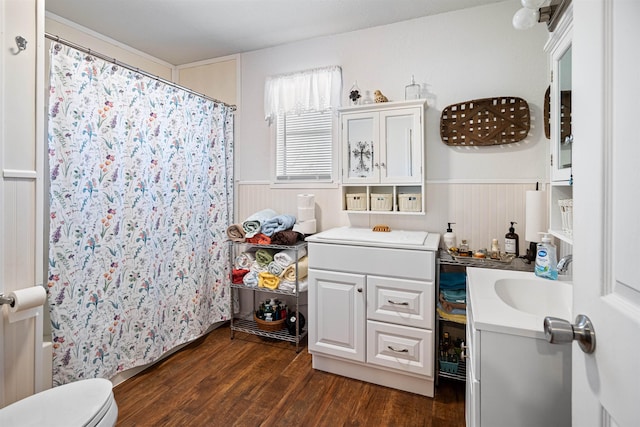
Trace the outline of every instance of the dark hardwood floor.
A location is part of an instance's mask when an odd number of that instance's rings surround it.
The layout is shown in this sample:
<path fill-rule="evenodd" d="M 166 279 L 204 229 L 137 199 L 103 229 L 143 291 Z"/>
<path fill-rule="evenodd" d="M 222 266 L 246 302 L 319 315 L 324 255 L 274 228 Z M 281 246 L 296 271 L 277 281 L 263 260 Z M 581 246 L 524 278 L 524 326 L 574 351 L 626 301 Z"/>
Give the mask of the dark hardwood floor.
<path fill-rule="evenodd" d="M 192 343 L 173 355 L 114 388 L 114 393 L 119 409 L 118 427 L 135 426 L 394 426 L 456 427 L 464 425 L 464 383 L 442 379 L 436 389 L 435 399 L 339 376 L 312 369 L 311 358 L 305 346 L 299 353 L 295 353 L 295 346 L 287 342 L 269 340 L 238 332 L 231 341 L 229 326 L 225 325 Z"/>

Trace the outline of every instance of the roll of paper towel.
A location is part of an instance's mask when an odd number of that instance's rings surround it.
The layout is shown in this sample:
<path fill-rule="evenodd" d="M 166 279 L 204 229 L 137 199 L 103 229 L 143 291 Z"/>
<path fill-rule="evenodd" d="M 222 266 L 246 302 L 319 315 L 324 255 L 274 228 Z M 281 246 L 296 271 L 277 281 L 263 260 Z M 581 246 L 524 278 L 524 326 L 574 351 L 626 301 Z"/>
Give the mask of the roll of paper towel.
<path fill-rule="evenodd" d="M 546 191 L 526 191 L 525 208 L 525 240 L 531 242 L 541 242 L 541 237 L 540 232 L 547 232 L 547 211 L 546 207 L 547 203 Z"/>
<path fill-rule="evenodd" d="M 299 222 L 294 225 L 293 230 L 301 233 L 307 235 L 316 233 L 316 221 L 317 220 L 313 219 L 312 220 L 304 221 Z"/>
<path fill-rule="evenodd" d="M 315 207 L 298 207 L 297 211 L 298 213 L 297 218 L 299 222 L 309 221 L 310 220 L 315 219 Z"/>
<path fill-rule="evenodd" d="M 297 197 L 297 207 L 300 208 L 311 208 L 315 206 L 314 194 L 298 194 Z"/>
<path fill-rule="evenodd" d="M 46 292 L 42 286 L 35 286 L 11 292 L 8 296 L 14 299 L 14 303 L 10 307 L 10 312 L 16 312 L 26 310 L 43 305 L 46 299 Z"/>

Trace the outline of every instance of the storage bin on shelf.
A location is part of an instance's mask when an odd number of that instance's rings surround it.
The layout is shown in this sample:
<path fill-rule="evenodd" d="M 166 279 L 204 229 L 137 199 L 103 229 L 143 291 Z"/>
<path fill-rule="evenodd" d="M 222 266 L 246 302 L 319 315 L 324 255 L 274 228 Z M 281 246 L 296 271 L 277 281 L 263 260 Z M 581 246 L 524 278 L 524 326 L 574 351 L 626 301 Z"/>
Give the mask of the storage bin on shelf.
<path fill-rule="evenodd" d="M 363 211 L 367 209 L 366 193 L 352 193 L 350 194 L 346 194 L 346 202 L 347 210 Z"/>
<path fill-rule="evenodd" d="M 399 205 L 399 211 L 410 212 L 417 212 L 421 211 L 422 201 L 422 195 L 417 193 L 405 193 L 398 195 Z"/>
<path fill-rule="evenodd" d="M 371 211 L 392 211 L 392 194 L 377 194 L 371 193 Z"/>

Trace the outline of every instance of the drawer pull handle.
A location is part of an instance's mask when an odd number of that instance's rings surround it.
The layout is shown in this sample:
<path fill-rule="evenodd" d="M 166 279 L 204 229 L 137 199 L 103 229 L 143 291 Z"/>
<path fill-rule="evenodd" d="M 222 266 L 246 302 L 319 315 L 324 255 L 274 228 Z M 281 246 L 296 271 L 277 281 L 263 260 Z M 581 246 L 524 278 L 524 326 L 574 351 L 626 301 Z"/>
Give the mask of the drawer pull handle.
<path fill-rule="evenodd" d="M 397 302 L 390 300 L 388 300 L 388 303 L 395 305 L 409 306 L 408 305 L 410 304 L 407 302 Z"/>
<path fill-rule="evenodd" d="M 388 349 L 394 352 L 401 353 L 408 353 L 408 349 L 403 349 L 399 350 L 394 348 L 391 346 L 387 346 Z"/>

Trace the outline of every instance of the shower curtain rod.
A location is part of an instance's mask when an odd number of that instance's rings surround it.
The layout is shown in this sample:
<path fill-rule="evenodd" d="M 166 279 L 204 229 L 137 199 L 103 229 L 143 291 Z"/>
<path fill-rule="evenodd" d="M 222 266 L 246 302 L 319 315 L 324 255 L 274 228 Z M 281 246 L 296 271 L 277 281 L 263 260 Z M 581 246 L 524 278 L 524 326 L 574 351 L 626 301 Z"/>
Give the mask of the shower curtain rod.
<path fill-rule="evenodd" d="M 219 100 L 197 92 L 185 87 L 160 77 L 147 72 L 138 68 L 119 61 L 118 60 L 99 53 L 90 49 L 67 40 L 63 39 L 58 36 L 45 32 L 45 38 L 66 45 L 89 55 L 94 56 L 106 61 L 143 75 L 168 85 L 185 91 L 189 93 L 217 103 L 222 104 L 230 108 L 232 112 L 236 111 L 237 107 Z"/>

